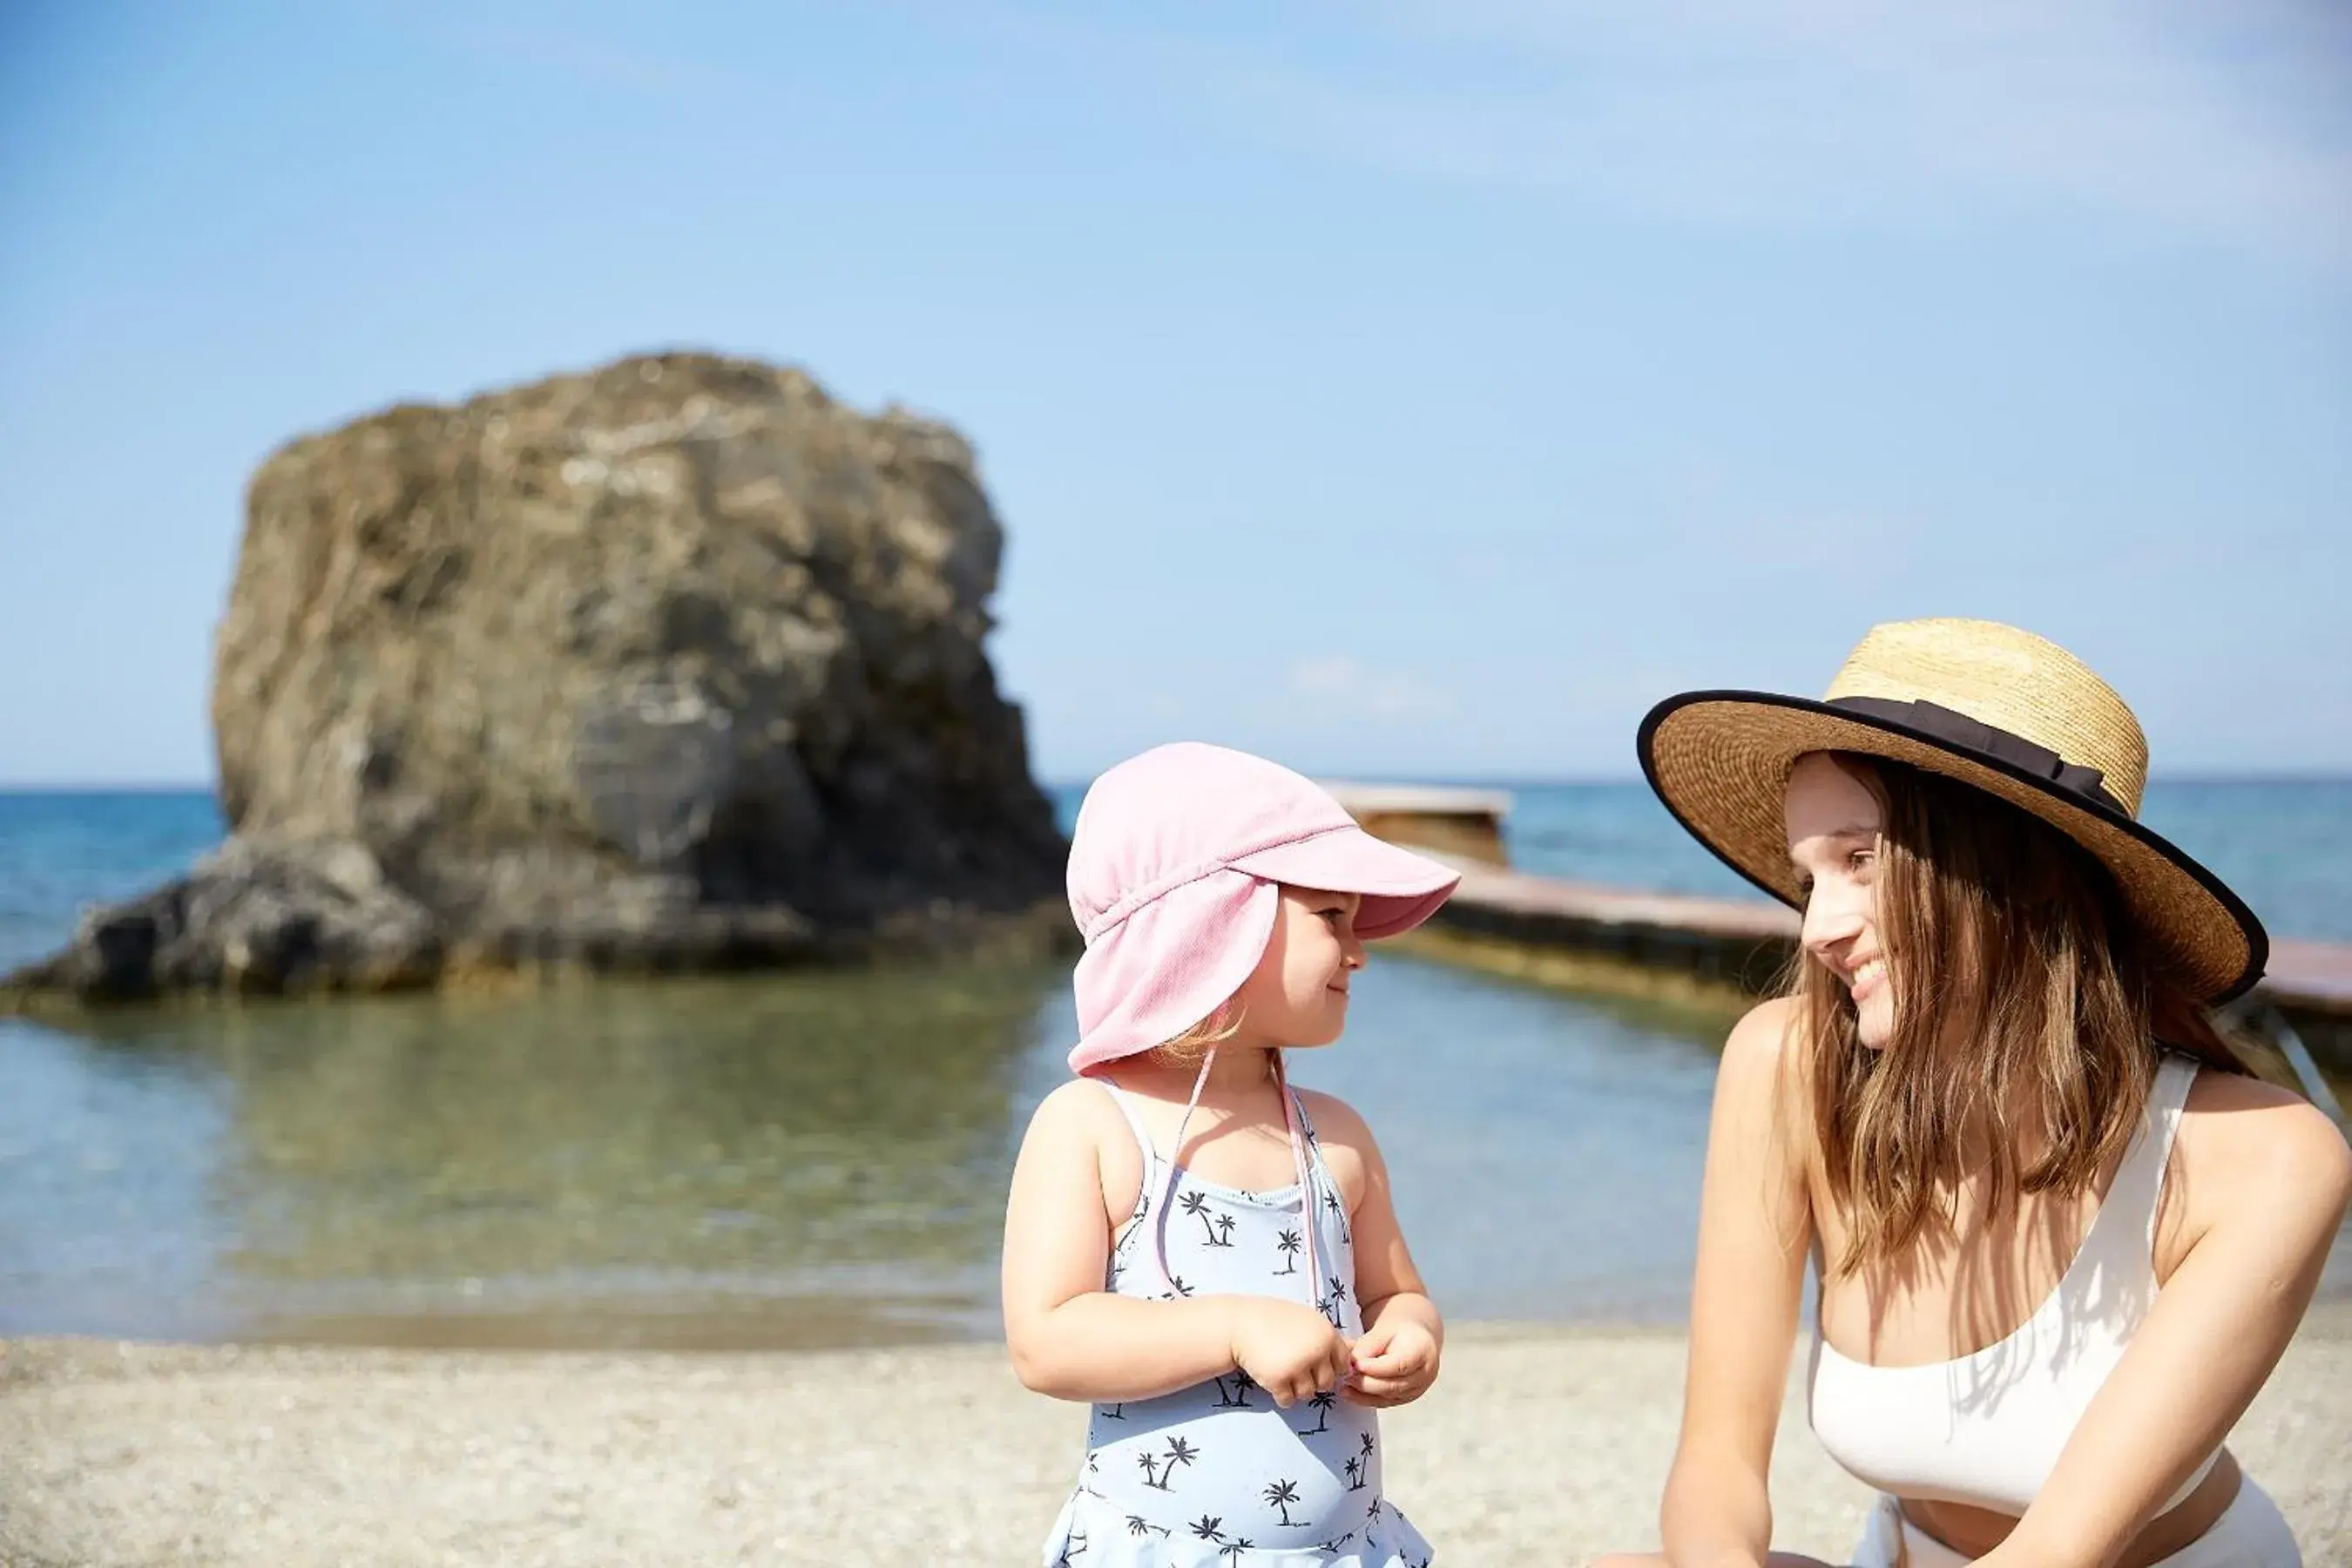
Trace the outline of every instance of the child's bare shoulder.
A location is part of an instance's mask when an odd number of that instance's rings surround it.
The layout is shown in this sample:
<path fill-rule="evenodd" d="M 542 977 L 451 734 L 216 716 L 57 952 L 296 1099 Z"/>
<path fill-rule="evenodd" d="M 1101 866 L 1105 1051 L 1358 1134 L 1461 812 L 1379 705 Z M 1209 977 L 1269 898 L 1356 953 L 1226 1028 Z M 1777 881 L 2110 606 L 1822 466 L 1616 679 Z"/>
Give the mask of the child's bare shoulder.
<path fill-rule="evenodd" d="M 1141 1153 L 1119 1108 L 1104 1085 L 1080 1078 L 1059 1086 L 1042 1100 L 1029 1121 L 1024 1156 L 1071 1173 L 1086 1171 L 1100 1184 L 1107 1219 L 1115 1224 L 1132 1211 L 1139 1194 L 1144 1173 Z"/>
<path fill-rule="evenodd" d="M 1333 1095 L 1300 1089 L 1298 1098 L 1312 1126 L 1326 1163 L 1351 1214 L 1360 1205 L 1371 1185 L 1373 1173 L 1382 1168 L 1381 1157 L 1367 1122 L 1351 1106 Z"/>
<path fill-rule="evenodd" d="M 1107 1131 L 1121 1131 L 1122 1120 L 1117 1106 L 1102 1085 L 1085 1079 L 1073 1079 L 1046 1094 L 1033 1114 L 1029 1125 L 1029 1136 L 1097 1142 Z"/>
<path fill-rule="evenodd" d="M 1376 1146 L 1368 1123 L 1354 1108 L 1332 1094 L 1302 1089 L 1296 1091 L 1318 1138 L 1324 1145 L 1366 1150 Z"/>

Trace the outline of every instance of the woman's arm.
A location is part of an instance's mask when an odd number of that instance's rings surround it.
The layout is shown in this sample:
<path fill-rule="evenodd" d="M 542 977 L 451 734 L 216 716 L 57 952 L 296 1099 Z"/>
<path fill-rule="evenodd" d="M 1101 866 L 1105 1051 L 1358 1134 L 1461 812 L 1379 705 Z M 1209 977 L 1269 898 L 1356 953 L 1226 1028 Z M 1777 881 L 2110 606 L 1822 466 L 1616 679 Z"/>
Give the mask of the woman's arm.
<path fill-rule="evenodd" d="M 2200 1074 L 2175 1155 L 2189 1245 L 2138 1331 L 2079 1423 L 2047 1480 L 2012 1533 L 1984 1563 L 2102 1568 L 2116 1559 L 2161 1504 L 2224 1439 L 2280 1358 L 2313 1295 L 2352 1189 L 2352 1152 L 2324 1115 L 2286 1092 L 2251 1079 Z"/>
<path fill-rule="evenodd" d="M 1772 1532 L 1767 1477 L 1800 1310 L 1804 1266 L 1812 1234 L 1801 1139 L 1790 1135 L 1782 1118 L 1801 1105 L 1791 1030 L 1794 1003 L 1777 999 L 1756 1007 L 1735 1027 L 1725 1046 L 1717 1086 L 1705 1167 L 1681 1434 L 1660 1513 L 1665 1555 L 1675 1568 L 1761 1564 Z"/>
<path fill-rule="evenodd" d="M 1381 1407 L 1400 1405 L 1419 1397 L 1435 1382 L 1443 1344 L 1444 1324 L 1412 1258 L 1395 1214 L 1388 1169 L 1369 1127 L 1352 1108 L 1328 1095 L 1305 1095 L 1335 1178 L 1359 1192 L 1349 1208 L 1355 1261 L 1354 1288 L 1365 1329 L 1355 1347 L 1356 1375 L 1347 1389 L 1352 1401 Z"/>

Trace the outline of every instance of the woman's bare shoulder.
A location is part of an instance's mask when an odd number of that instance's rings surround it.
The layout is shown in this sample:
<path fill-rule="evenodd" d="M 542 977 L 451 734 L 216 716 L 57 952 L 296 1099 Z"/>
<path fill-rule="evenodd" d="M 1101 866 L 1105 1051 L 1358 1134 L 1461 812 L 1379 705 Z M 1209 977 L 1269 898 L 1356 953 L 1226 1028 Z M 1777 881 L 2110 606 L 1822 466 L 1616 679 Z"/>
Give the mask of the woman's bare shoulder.
<path fill-rule="evenodd" d="M 2179 1157 L 2191 1175 L 2223 1192 L 2243 1186 L 2249 1193 L 2273 1193 L 2284 1198 L 2300 1191 L 2323 1203 L 2342 1204 L 2352 1181 L 2352 1150 L 2334 1122 L 2314 1105 L 2294 1092 L 2261 1079 L 2221 1071 L 2201 1071 L 2190 1089 L 2179 1137 Z"/>
<path fill-rule="evenodd" d="M 1732 1028 L 1723 1046 L 1719 1079 L 1725 1089 L 1738 1092 L 1780 1093 L 1811 1087 L 1811 1052 L 1805 1048 L 1806 1036 L 1802 998 L 1781 996 L 1765 1000 L 1749 1008 Z"/>
<path fill-rule="evenodd" d="M 1735 1138 L 1765 1156 L 1769 1168 L 1807 1183 L 1819 1174 L 1819 1152 L 1813 1110 L 1814 1060 L 1802 998 L 1781 996 L 1757 1004 L 1735 1025 L 1724 1045 L 1717 1075 L 1712 1139 Z"/>
<path fill-rule="evenodd" d="M 1795 1036 L 1803 1018 L 1802 998 L 1784 995 L 1766 999 L 1748 1008 L 1736 1024 L 1726 1042 L 1726 1054 L 1762 1055 L 1779 1060 Z"/>

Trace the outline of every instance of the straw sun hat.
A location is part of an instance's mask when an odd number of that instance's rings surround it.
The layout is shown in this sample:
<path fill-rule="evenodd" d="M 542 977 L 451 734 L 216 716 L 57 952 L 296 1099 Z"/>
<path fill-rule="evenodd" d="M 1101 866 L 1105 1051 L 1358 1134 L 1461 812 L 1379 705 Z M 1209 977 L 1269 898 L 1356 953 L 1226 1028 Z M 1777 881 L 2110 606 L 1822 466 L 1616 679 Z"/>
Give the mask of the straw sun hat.
<path fill-rule="evenodd" d="M 1646 777 L 1673 815 L 1707 847 L 1757 886 L 1793 907 L 1804 902 L 1787 853 L 1782 804 L 1791 764 L 1805 752 L 1836 751 L 1887 758 L 1974 785 L 2051 824 L 2110 869 L 2128 912 L 2200 996 L 2217 1004 L 2242 993 L 2263 974 L 2268 939 L 2255 914 L 2217 876 L 2137 820 L 2148 762 L 2141 726 L 2118 695 L 2077 658 L 2048 640 L 1997 622 L 1927 619 L 1878 625 L 1852 653 L 1821 700 L 1747 690 L 1697 690 L 1666 699 L 1644 718 L 1637 742 Z"/>

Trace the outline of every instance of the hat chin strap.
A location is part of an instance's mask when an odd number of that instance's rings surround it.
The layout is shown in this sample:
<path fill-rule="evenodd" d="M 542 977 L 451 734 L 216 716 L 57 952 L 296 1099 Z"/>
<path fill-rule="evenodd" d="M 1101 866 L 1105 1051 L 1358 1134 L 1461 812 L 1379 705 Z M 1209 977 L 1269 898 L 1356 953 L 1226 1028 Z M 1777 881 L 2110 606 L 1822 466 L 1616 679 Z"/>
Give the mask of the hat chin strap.
<path fill-rule="evenodd" d="M 1302 1219 L 1301 1238 L 1305 1251 L 1309 1303 L 1318 1300 L 1321 1279 L 1317 1242 L 1316 1194 L 1309 1178 L 1309 1165 L 1295 1099 L 1287 1083 L 1284 1055 L 1280 1047 L 1272 1048 L 1272 1074 L 1281 1102 L 1300 1197 Z M 1172 1294 L 1176 1290 L 1166 1258 L 1165 1232 L 1181 1173 L 1180 1162 L 1190 1121 L 1197 1108 L 1216 1059 L 1217 1048 L 1211 1047 L 1198 1072 L 1170 1149 L 1168 1183 L 1153 1216 L 1153 1237 L 1156 1261 L 1162 1279 Z"/>

